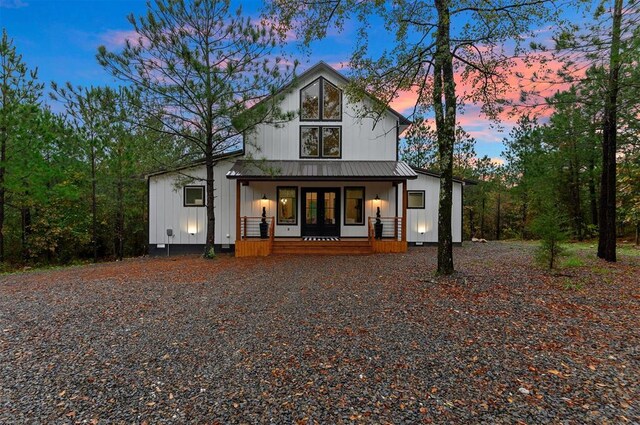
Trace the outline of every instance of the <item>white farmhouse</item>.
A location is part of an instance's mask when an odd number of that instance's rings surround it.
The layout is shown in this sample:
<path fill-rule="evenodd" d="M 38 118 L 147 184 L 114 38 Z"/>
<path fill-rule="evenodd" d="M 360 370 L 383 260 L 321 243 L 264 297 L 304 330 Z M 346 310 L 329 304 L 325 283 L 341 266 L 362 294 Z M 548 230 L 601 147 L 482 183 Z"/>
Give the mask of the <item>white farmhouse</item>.
<path fill-rule="evenodd" d="M 416 169 L 399 160 L 399 136 L 412 123 L 406 118 L 390 108 L 374 126 L 374 119 L 361 117 L 359 105 L 351 104 L 342 92 L 347 79 L 322 61 L 302 74 L 282 94 L 281 110 L 297 112 L 295 118 L 278 126 L 263 124 L 246 136 L 243 150 L 219 155 L 214 169 L 215 216 L 215 243 L 217 251 L 234 250 L 237 256 L 267 255 L 281 253 L 346 253 L 405 252 L 408 244 L 422 245 L 437 242 L 439 176 L 426 170 Z M 149 176 L 149 245 L 151 254 L 187 252 L 203 252 L 206 234 L 205 165 L 200 163 L 178 170 L 158 172 Z M 454 243 L 462 242 L 462 212 L 463 180 L 455 180 L 453 190 L 452 230 Z M 180 185 L 183 175 L 193 176 L 192 183 Z"/>

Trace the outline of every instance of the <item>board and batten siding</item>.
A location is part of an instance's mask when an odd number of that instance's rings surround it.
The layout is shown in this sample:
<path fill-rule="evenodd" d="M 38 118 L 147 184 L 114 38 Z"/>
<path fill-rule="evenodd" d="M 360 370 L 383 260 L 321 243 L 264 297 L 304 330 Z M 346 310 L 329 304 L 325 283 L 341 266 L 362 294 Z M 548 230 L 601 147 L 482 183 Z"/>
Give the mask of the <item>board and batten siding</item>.
<path fill-rule="evenodd" d="M 434 243 L 438 241 L 438 210 L 440 183 L 439 178 L 429 175 L 418 173 L 418 178 L 414 180 L 409 180 L 407 187 L 409 191 L 414 190 L 425 190 L 425 209 L 407 209 L 407 238 L 408 242 L 413 242 Z M 453 182 L 452 233 L 452 238 L 454 243 L 458 243 L 462 242 L 462 183 L 458 182 Z"/>
<path fill-rule="evenodd" d="M 262 198 L 264 194 L 267 198 L 266 207 L 266 216 L 271 217 L 277 217 L 277 187 L 297 187 L 297 203 L 298 219 L 296 225 L 291 224 L 275 225 L 274 237 L 300 237 L 301 233 L 302 202 L 301 188 L 338 188 L 340 193 L 340 237 L 368 237 L 368 217 L 376 217 L 376 208 L 373 201 L 377 194 L 380 199 L 381 217 L 396 216 L 396 188 L 389 182 L 360 182 L 356 181 L 350 182 L 287 182 L 252 182 L 247 186 L 243 186 L 241 190 L 241 216 L 246 215 L 256 217 L 261 216 L 262 210 Z M 363 225 L 344 225 L 344 187 L 365 187 L 365 221 Z M 402 189 L 399 185 L 398 200 L 401 205 Z M 401 208 L 399 207 L 399 215 L 401 215 Z"/>
<path fill-rule="evenodd" d="M 189 207 L 184 206 L 184 191 L 183 186 L 176 187 L 176 182 L 181 178 L 180 174 L 174 172 L 149 177 L 149 245 L 166 244 L 206 244 L 207 215 L 205 206 Z M 233 164 L 233 160 L 221 161 L 214 166 L 214 178 L 215 244 L 235 244 L 235 182 L 226 178 L 226 174 Z M 206 186 L 206 171 L 203 165 L 185 170 L 180 173 L 200 179 L 185 184 L 189 186 Z M 166 236 L 166 229 L 173 229 L 174 236 L 170 238 Z"/>
<path fill-rule="evenodd" d="M 306 77 L 295 86 L 284 93 L 280 106 L 282 112 L 295 112 L 296 116 L 292 120 L 276 125 L 264 124 L 258 125 L 255 130 L 245 135 L 245 151 L 255 159 L 282 160 L 300 160 L 300 126 L 338 126 L 342 128 L 342 145 L 341 160 L 396 160 L 397 126 L 398 117 L 387 111 L 376 124 L 372 118 L 359 118 L 359 113 L 343 91 L 342 102 L 343 106 L 342 121 L 300 121 L 298 114 L 300 107 L 300 90 L 321 76 L 342 90 L 343 83 L 328 73 L 316 72 Z M 322 159 L 329 161 L 338 161 L 341 159 Z"/>

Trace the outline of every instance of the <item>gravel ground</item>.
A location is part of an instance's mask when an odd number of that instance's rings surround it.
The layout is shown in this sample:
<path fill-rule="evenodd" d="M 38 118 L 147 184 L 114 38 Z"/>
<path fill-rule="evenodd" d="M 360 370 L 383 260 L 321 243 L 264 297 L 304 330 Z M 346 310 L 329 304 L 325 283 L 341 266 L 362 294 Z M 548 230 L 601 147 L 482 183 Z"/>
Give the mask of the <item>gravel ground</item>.
<path fill-rule="evenodd" d="M 213 261 L 192 257 L 172 259 L 135 259 L 122 262 L 0 276 L 0 423 L 397 423 L 576 423 L 640 423 L 640 258 L 624 257 L 614 266 L 585 257 L 583 265 L 552 274 L 531 266 L 531 244 L 489 243 L 455 248 L 457 274 L 450 278 L 434 278 L 436 248 L 413 248 L 407 253 L 356 257 L 296 256 L 238 259 L 224 255 Z"/>

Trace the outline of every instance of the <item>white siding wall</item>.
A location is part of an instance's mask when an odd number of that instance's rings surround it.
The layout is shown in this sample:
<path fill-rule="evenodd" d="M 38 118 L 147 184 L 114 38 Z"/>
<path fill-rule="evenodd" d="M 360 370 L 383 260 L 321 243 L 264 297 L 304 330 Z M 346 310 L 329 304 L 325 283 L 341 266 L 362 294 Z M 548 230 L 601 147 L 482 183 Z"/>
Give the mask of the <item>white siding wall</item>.
<path fill-rule="evenodd" d="M 301 187 L 334 187 L 340 190 L 340 209 L 341 237 L 366 237 L 368 226 L 344 226 L 344 186 L 365 186 L 365 217 L 375 217 L 374 196 L 379 195 L 382 216 L 396 216 L 396 188 L 389 182 L 252 182 L 249 186 L 241 186 L 241 216 L 259 217 L 261 213 L 261 200 L 263 195 L 267 196 L 267 216 L 276 216 L 277 186 L 294 186 L 298 188 L 298 225 L 276 225 L 275 237 L 299 237 L 301 233 Z M 174 183 L 178 177 L 177 173 L 150 177 L 150 245 L 167 243 L 166 228 L 173 228 L 175 236 L 170 240 L 170 244 L 205 244 L 206 224 L 206 207 L 183 207 L 183 187 L 176 189 Z M 425 209 L 407 209 L 407 241 L 412 242 L 437 242 L 438 201 L 439 197 L 439 179 L 428 175 L 419 174 L 417 179 L 408 181 L 408 190 L 425 190 Z M 217 165 L 214 169 L 216 202 L 215 206 L 216 220 L 215 244 L 235 244 L 235 199 L 236 181 L 224 177 L 233 163 L 228 161 Z M 453 195 L 452 228 L 454 242 L 461 242 L 462 184 L 454 182 Z M 184 173 L 205 179 L 204 165 Z M 402 216 L 402 184 L 398 188 L 398 216 Z M 195 235 L 189 234 L 190 227 L 197 230 Z M 204 184 L 198 181 L 189 184 L 197 185 Z"/>
<path fill-rule="evenodd" d="M 175 187 L 175 183 L 181 176 L 174 172 L 150 177 L 149 188 L 149 243 L 153 245 L 166 243 L 177 244 L 206 244 L 207 221 L 206 207 L 184 207 L 183 196 L 183 187 Z M 214 204 L 216 221 L 215 238 L 215 244 L 233 244 L 235 239 L 235 182 L 226 178 L 226 174 L 232 166 L 233 161 L 222 161 L 214 167 L 214 195 L 216 199 Z M 183 170 L 182 173 L 202 180 L 195 180 L 187 185 L 205 185 L 206 172 L 204 165 L 188 170 Z M 168 238 L 165 231 L 169 228 L 173 229 L 174 237 Z M 190 232 L 196 232 L 193 236 Z"/>
<path fill-rule="evenodd" d="M 438 214 L 439 192 L 439 179 L 435 177 L 423 174 L 418 174 L 418 179 L 408 181 L 408 190 L 425 190 L 425 209 L 408 209 L 407 212 L 408 219 L 407 224 L 407 240 L 410 242 L 437 242 L 438 238 Z M 462 230 L 461 226 L 462 210 L 462 187 L 461 183 L 454 182 L 453 187 L 452 233 L 453 241 L 457 243 L 462 241 Z"/>
<path fill-rule="evenodd" d="M 257 159 L 299 160 L 300 125 L 342 126 L 342 160 L 396 160 L 396 128 L 397 118 L 389 112 L 374 126 L 374 120 L 369 118 L 362 119 L 358 118 L 358 112 L 348 101 L 347 97 L 343 92 L 343 113 L 341 122 L 301 121 L 297 115 L 293 120 L 277 126 L 271 125 L 260 125 L 254 132 L 247 134 L 246 152 Z M 300 81 L 298 85 L 286 93 L 281 104 L 282 110 L 298 112 L 300 107 L 300 89 L 319 77 L 321 73 L 316 73 Z M 321 74 L 330 82 L 342 88 L 342 82 L 327 74 Z"/>

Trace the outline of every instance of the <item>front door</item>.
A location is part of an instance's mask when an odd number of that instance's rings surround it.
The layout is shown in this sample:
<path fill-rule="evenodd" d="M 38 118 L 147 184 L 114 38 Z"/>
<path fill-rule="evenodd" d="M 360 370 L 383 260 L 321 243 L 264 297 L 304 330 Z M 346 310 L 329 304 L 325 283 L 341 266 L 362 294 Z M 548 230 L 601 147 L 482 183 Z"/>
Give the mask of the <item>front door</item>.
<path fill-rule="evenodd" d="M 339 189 L 333 188 L 302 188 L 302 236 L 340 236 L 340 193 Z"/>

